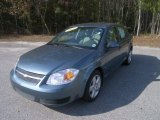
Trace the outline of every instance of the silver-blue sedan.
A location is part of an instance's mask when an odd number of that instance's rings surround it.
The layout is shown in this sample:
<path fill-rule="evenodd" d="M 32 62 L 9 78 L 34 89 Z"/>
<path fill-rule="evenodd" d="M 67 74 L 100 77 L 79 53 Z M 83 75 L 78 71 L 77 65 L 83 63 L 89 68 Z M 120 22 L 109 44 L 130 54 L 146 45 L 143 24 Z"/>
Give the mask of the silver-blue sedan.
<path fill-rule="evenodd" d="M 80 24 L 72 26 L 66 29 L 60 33 L 55 37 L 48 43 L 42 46 L 28 52 L 22 55 L 19 59 L 17 63 L 15 68 L 11 71 L 10 75 L 10 79 L 13 87 L 17 92 L 29 99 L 40 103 L 49 106 L 58 106 L 63 105 L 69 103 L 78 98 L 82 98 L 86 101 L 92 101 L 96 99 L 100 92 L 102 84 L 107 75 L 114 71 L 117 67 L 123 63 L 127 64 L 131 63 L 133 45 L 132 44 L 132 37 L 123 26 L 117 24 L 105 23 L 89 23 L 87 24 Z"/>

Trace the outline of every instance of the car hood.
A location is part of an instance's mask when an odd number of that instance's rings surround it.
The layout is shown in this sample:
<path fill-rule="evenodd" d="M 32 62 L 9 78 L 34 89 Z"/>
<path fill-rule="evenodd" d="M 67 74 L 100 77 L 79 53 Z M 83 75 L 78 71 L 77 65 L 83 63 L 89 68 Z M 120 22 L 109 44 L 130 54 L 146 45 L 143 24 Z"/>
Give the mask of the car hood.
<path fill-rule="evenodd" d="M 40 47 L 30 51 L 21 56 L 18 63 L 17 62 L 17 67 L 18 67 L 24 70 L 35 73 L 40 74 L 46 75 L 53 71 L 57 71 L 65 69 L 74 67 L 75 64 L 76 66 L 78 62 L 85 58 L 92 53 L 93 53 L 94 50 L 92 49 L 77 48 L 69 47 L 61 45 L 44 45 Z"/>

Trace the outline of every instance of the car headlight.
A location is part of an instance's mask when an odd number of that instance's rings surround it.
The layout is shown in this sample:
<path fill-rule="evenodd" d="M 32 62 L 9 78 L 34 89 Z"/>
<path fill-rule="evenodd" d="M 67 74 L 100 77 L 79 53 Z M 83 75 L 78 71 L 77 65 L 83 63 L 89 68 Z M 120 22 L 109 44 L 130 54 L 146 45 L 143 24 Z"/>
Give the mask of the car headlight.
<path fill-rule="evenodd" d="M 79 70 L 75 69 L 68 69 L 60 71 L 59 71 L 52 74 L 50 76 L 46 83 L 46 84 L 51 85 L 59 85 L 66 84 L 71 82 L 75 79 L 79 72 Z"/>

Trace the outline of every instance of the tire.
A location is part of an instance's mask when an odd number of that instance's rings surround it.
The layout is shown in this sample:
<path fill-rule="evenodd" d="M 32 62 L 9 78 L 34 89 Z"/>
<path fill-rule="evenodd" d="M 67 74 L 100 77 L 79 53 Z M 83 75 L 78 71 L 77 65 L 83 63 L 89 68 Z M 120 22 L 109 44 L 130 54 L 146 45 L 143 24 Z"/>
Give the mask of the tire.
<path fill-rule="evenodd" d="M 125 65 L 130 65 L 130 64 L 132 61 L 132 50 L 129 50 L 128 55 L 125 61 L 124 62 Z"/>
<path fill-rule="evenodd" d="M 83 100 L 89 102 L 91 102 L 95 100 L 98 96 L 100 92 L 102 84 L 102 78 L 101 73 L 97 70 L 93 72 L 89 78 L 87 84 L 86 85 L 85 92 L 83 96 Z"/>

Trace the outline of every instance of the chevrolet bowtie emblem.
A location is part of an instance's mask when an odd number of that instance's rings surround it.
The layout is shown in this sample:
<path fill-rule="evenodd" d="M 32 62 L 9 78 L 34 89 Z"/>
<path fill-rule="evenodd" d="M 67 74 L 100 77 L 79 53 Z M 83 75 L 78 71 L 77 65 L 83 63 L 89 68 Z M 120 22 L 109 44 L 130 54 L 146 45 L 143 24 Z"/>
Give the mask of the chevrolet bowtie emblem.
<path fill-rule="evenodd" d="M 25 78 L 29 76 L 27 74 L 23 74 L 23 75 Z"/>

